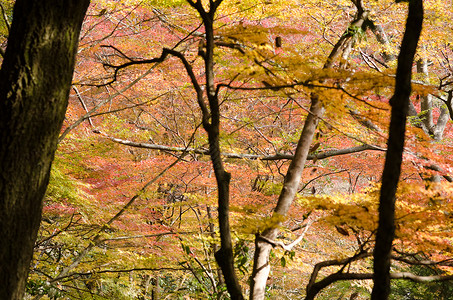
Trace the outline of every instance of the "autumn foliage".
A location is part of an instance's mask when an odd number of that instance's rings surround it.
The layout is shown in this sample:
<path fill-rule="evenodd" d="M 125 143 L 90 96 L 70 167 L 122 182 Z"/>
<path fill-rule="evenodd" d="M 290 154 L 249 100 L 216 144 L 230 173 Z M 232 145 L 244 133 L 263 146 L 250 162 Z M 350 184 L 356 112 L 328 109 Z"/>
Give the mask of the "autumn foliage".
<path fill-rule="evenodd" d="M 211 97 L 218 99 L 220 156 L 225 172 L 232 174 L 229 183 L 229 217 L 235 274 L 246 298 L 250 293 L 250 278 L 253 273 L 255 242 L 265 230 L 276 227 L 279 231 L 274 240 L 266 240 L 272 247 L 269 259 L 271 269 L 264 295 L 271 299 L 301 299 L 319 288 L 318 299 L 369 299 L 372 286 L 372 255 L 376 236 L 381 178 L 387 146 L 388 131 L 398 52 L 404 30 L 407 4 L 390 1 L 149 1 L 111 1 L 97 0 L 92 2 L 83 26 L 69 105 L 53 167 L 27 288 L 30 298 L 73 299 L 229 299 L 226 283 L 214 256 L 224 241 L 219 232 L 218 183 L 212 161 L 211 127 L 215 122 L 215 109 Z M 415 282 L 452 280 L 453 234 L 452 230 L 453 172 L 452 83 L 453 35 L 451 2 L 434 0 L 425 2 L 425 21 L 413 68 L 412 90 L 401 175 L 396 198 L 396 231 L 392 254 L 392 279 L 408 278 Z M 295 198 L 287 215 L 273 214 L 303 127 L 310 113 L 314 94 L 325 111 L 319 118 Z M 193 7 L 200 4 L 207 12 L 216 3 L 220 4 L 213 15 L 212 69 L 208 69 L 205 17 Z M 335 54 L 334 47 L 347 34 L 345 41 L 340 55 Z M 354 26 L 356 18 L 364 22 Z"/>

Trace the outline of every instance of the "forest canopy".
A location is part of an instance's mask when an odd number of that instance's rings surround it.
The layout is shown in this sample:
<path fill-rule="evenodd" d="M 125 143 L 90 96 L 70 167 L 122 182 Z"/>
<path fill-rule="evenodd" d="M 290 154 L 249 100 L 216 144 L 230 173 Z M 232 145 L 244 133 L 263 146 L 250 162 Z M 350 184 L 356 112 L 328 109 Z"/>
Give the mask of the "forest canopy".
<path fill-rule="evenodd" d="M 396 175 L 395 194 L 388 196 L 394 206 L 389 258 L 390 299 L 452 299 L 453 270 L 452 216 L 453 202 L 453 64 L 453 33 L 451 1 L 429 0 L 423 1 L 357 0 L 326 1 L 136 0 L 92 0 L 82 24 L 67 111 L 59 136 L 26 288 L 26 299 L 315 299 L 370 299 L 373 288 L 374 263 L 382 218 L 382 199 L 387 191 L 387 165 L 402 167 Z M 0 25 L 0 60 L 5 57 L 14 1 L 0 1 L 2 14 Z M 402 120 L 401 163 L 388 163 L 394 129 L 395 119 Z M 405 26 L 419 17 L 421 33 L 419 39 L 415 27 Z M 413 42 L 413 58 L 402 54 Z M 399 103 L 405 118 L 395 116 Z"/>

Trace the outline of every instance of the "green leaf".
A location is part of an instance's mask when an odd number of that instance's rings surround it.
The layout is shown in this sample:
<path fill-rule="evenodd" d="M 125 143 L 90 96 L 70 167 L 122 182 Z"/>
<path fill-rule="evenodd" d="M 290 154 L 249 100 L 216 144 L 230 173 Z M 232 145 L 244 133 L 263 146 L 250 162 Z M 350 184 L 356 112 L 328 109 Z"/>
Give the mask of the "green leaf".
<path fill-rule="evenodd" d="M 284 267 L 286 266 L 286 260 L 284 256 L 282 256 L 280 260 L 281 266 Z"/>

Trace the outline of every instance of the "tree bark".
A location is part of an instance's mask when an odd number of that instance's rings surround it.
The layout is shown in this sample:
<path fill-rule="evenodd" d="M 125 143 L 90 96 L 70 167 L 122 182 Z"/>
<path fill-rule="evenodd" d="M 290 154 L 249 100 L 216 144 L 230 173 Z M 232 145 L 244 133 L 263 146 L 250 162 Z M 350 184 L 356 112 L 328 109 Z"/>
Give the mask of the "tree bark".
<path fill-rule="evenodd" d="M 409 107 L 409 98 L 411 91 L 411 79 L 413 62 L 422 26 L 423 18 L 423 5 L 422 0 L 411 0 L 409 3 L 409 11 L 406 26 L 406 30 L 403 38 L 399 55 L 394 95 L 390 100 L 392 108 L 388 142 L 388 148 L 382 178 L 382 182 L 379 207 L 379 221 L 374 252 L 374 285 L 371 300 L 384 300 L 388 299 L 390 292 L 390 264 L 392 245 L 394 237 L 395 227 L 395 196 L 400 175 L 405 136 L 407 114 Z"/>
<path fill-rule="evenodd" d="M 319 119 L 324 115 L 324 109 L 320 100 L 317 94 L 313 93 L 311 96 L 311 107 L 300 136 L 294 157 L 288 169 L 278 201 L 273 214 L 277 219 L 286 216 L 297 192 L 304 167 Z M 265 230 L 261 233 L 256 233 L 255 244 L 254 264 L 251 279 L 250 299 L 257 300 L 265 299 L 265 289 L 270 270 L 269 255 L 273 245 L 267 241 L 276 239 L 279 229 L 278 229 L 280 222 Z M 343 60 L 346 60 L 351 50 L 354 43 L 354 37 L 350 30 L 346 29 L 345 33 L 341 37 L 335 45 L 322 69 L 331 69 L 336 59 L 341 55 Z M 358 10 L 357 17 L 351 22 L 350 27 L 356 26 L 364 29 L 366 20 L 368 16 L 368 12 L 363 10 L 362 1 L 355 1 Z"/>
<path fill-rule="evenodd" d="M 216 179 L 218 191 L 218 213 L 220 240 L 221 243 L 220 248 L 215 254 L 216 260 L 221 269 L 231 299 L 236 300 L 240 300 L 244 299 L 242 292 L 241 286 L 235 272 L 233 248 L 229 219 L 229 213 L 230 191 L 229 191 L 231 175 L 225 170 L 221 156 L 220 145 L 220 103 L 214 81 L 214 29 L 213 24 L 216 11 L 223 0 L 214 0 L 210 1 L 209 10 L 205 10 L 201 1 L 195 2 L 188 0 L 188 3 L 197 10 L 203 21 L 205 29 L 205 52 L 202 56 L 205 62 L 206 90 L 206 95 L 209 105 L 209 113 L 205 105 L 199 87 L 195 87 L 198 97 L 198 102 L 202 111 L 203 126 L 208 135 L 209 145 L 209 152 Z"/>
<path fill-rule="evenodd" d="M 90 0 L 44 0 L 40 1 L 30 0 L 17 0 L 14 8 L 13 21 L 7 47 L 0 73 L 0 239 L 0 299 L 19 299 L 23 298 L 30 263 L 41 217 L 42 201 L 48 182 L 51 165 L 57 145 L 57 139 L 65 114 L 77 50 L 79 31 Z"/>
<path fill-rule="evenodd" d="M 434 105 L 433 100 L 433 96 L 430 94 L 427 95 L 420 95 L 421 101 L 421 111 L 419 115 L 416 111 L 415 108 L 409 111 L 409 115 L 416 116 L 416 126 L 420 127 L 430 136 L 436 141 L 440 141 L 441 140 L 448 121 L 450 118 L 448 108 L 443 104 L 440 109 L 440 114 L 437 118 L 436 124 L 434 122 L 433 109 Z M 426 58 L 422 58 L 417 61 L 417 73 L 423 74 L 426 79 L 428 76 L 428 62 Z"/>

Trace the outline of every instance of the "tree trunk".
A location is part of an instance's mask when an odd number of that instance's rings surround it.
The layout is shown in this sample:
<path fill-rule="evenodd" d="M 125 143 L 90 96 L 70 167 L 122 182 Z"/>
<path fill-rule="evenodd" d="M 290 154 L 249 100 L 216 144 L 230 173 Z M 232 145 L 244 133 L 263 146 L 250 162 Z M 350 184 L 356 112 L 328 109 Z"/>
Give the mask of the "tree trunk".
<path fill-rule="evenodd" d="M 421 120 L 424 124 L 428 130 L 429 135 L 433 136 L 434 132 L 434 127 L 435 127 L 433 119 L 433 105 L 432 96 L 428 94 L 428 95 L 420 95 L 421 101 Z M 422 58 L 417 61 L 417 73 L 423 74 L 423 77 L 426 78 L 428 77 L 428 62 L 426 58 Z"/>
<path fill-rule="evenodd" d="M 318 95 L 312 93 L 310 111 L 305 122 L 302 132 L 297 145 L 294 157 L 288 169 L 278 201 L 273 214 L 277 217 L 286 216 L 299 187 L 301 177 L 318 122 L 324 113 L 324 109 Z M 257 234 L 255 240 L 255 247 L 254 262 L 251 279 L 250 299 L 257 300 L 265 299 L 265 289 L 270 270 L 269 257 L 270 252 L 273 246 L 269 241 L 275 240 L 279 231 L 277 224 L 265 230 L 261 234 Z M 336 58 L 342 55 L 343 62 L 347 59 L 354 43 L 354 37 L 348 28 L 335 45 L 322 69 L 328 69 L 332 68 Z M 361 1 L 357 1 L 356 4 L 358 11 L 356 19 L 352 21 L 349 27 L 355 26 L 365 29 L 365 21 L 368 16 L 368 12 L 363 10 Z"/>
<path fill-rule="evenodd" d="M 423 5 L 422 0 L 411 0 L 409 3 L 409 12 L 406 25 L 406 30 L 402 42 L 398 62 L 394 96 L 389 100 L 392 108 L 388 142 L 388 148 L 382 178 L 382 182 L 379 209 L 379 221 L 374 252 L 374 285 L 371 300 L 384 300 L 388 299 L 390 292 L 390 260 L 395 228 L 394 222 L 395 216 L 395 195 L 400 175 L 405 136 L 407 114 L 409 107 L 409 98 L 411 91 L 411 79 L 413 62 L 422 26 L 423 18 Z"/>
<path fill-rule="evenodd" d="M 24 292 L 34 245 L 41 219 L 42 201 L 48 182 L 51 165 L 57 145 L 57 139 L 64 118 L 72 78 L 80 28 L 90 0 L 44 0 L 40 1 L 30 0 L 17 0 L 14 8 L 13 21 L 7 47 L 0 74 L 0 242 L 0 299 L 23 299 Z"/>
<path fill-rule="evenodd" d="M 218 191 L 218 212 L 219 230 L 221 243 L 220 248 L 215 254 L 216 261 L 221 269 L 228 292 L 232 300 L 240 300 L 244 299 L 239 281 L 235 273 L 233 249 L 229 219 L 230 183 L 231 175 L 225 170 L 221 156 L 220 145 L 220 103 L 214 82 L 214 29 L 213 24 L 216 11 L 223 0 L 210 1 L 209 11 L 205 10 L 201 1 L 194 2 L 188 1 L 191 6 L 197 10 L 204 23 L 205 33 L 205 53 L 203 57 L 205 64 L 206 88 L 206 94 L 209 105 L 209 112 L 205 106 L 200 87 L 195 87 L 198 97 L 198 103 L 200 104 L 202 112 L 203 126 L 208 135 L 209 145 L 209 152 L 215 175 Z"/>
<path fill-rule="evenodd" d="M 301 176 L 316 128 L 320 117 L 323 115 L 324 109 L 318 98 L 314 95 L 312 98 L 312 104 L 300 137 L 298 144 L 296 148 L 296 152 L 286 175 L 282 191 L 279 197 L 277 205 L 274 211 L 274 215 L 279 216 L 285 216 L 289 209 L 299 186 Z M 265 295 L 265 289 L 270 270 L 269 257 L 270 252 L 273 246 L 267 240 L 274 240 L 279 232 L 278 226 L 274 226 L 257 235 L 255 239 L 255 249 L 253 271 L 251 278 L 251 292 L 250 299 L 264 299 Z M 261 236 L 265 237 L 266 239 L 260 238 Z"/>

